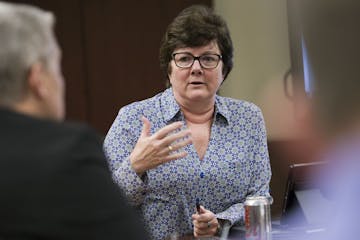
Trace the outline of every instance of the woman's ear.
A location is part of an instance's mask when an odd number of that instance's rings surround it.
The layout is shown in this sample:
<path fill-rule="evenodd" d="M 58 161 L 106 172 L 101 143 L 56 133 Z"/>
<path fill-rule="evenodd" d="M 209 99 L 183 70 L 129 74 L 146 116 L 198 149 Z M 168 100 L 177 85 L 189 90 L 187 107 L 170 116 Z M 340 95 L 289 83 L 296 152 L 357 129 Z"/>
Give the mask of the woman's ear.
<path fill-rule="evenodd" d="M 46 80 L 45 76 L 46 72 L 42 63 L 37 62 L 32 65 L 29 70 L 27 82 L 29 87 L 29 90 L 32 94 L 34 96 L 42 99 L 45 98 L 48 93 L 47 85 L 46 84 Z"/>

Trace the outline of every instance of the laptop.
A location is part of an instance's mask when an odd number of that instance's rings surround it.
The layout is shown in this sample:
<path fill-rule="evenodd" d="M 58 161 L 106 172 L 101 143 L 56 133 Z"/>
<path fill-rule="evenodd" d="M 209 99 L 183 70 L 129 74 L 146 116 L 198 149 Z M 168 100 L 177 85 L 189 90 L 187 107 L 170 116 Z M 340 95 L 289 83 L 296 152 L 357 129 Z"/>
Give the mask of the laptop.
<path fill-rule="evenodd" d="M 288 178 L 285 191 L 281 216 L 280 225 L 290 227 L 304 227 L 308 228 L 315 227 L 319 227 L 325 224 L 328 218 L 332 204 L 330 200 L 326 196 L 325 192 L 320 183 L 319 178 L 322 171 L 326 166 L 326 162 L 311 162 L 307 163 L 303 163 L 293 164 L 289 166 Z"/>
<path fill-rule="evenodd" d="M 324 167 L 326 167 L 326 162 L 310 162 L 308 163 L 301 163 L 289 165 L 288 170 L 288 175 L 285 193 L 284 192 L 282 211 L 280 221 L 276 221 L 272 222 L 272 240 L 284 240 L 315 239 L 319 236 L 324 233 L 326 224 L 325 220 L 330 218 L 328 215 L 332 206 L 330 201 L 327 199 L 321 186 L 318 182 L 317 178 Z M 232 240 L 245 239 L 245 231 L 244 226 L 235 226 L 230 230 L 230 234 L 227 239 Z"/>

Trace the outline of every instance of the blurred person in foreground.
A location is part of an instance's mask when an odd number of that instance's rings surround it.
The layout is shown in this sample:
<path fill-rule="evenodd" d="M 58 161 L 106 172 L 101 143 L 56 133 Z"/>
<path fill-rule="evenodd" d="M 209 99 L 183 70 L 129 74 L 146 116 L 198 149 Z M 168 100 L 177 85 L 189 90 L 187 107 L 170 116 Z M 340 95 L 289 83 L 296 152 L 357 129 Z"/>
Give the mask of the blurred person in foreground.
<path fill-rule="evenodd" d="M 80 125 L 60 123 L 64 116 L 64 82 L 60 67 L 61 53 L 53 33 L 54 15 L 32 6 L 0 2 L 0 154 L 0 203 L 1 207 L 0 239 L 146 239 L 143 228 L 130 206 L 125 201 L 118 187 L 113 181 L 103 153 L 101 144 L 95 133 L 86 126 Z"/>
<path fill-rule="evenodd" d="M 147 226 L 153 239 L 163 239 L 170 235 L 181 236 L 189 234 L 197 237 L 214 236 L 219 234 L 222 225 L 226 222 L 229 224 L 244 223 L 244 201 L 248 195 L 260 195 L 269 196 L 269 183 L 271 175 L 267 146 L 265 126 L 260 109 L 253 104 L 245 101 L 217 96 L 219 88 L 230 72 L 233 65 L 233 46 L 227 26 L 224 20 L 210 9 L 203 6 L 192 6 L 183 10 L 167 28 L 160 50 L 160 62 L 162 70 L 170 86 L 164 91 L 151 98 L 131 104 L 121 108 L 105 139 L 104 148 L 116 181 L 125 191 L 131 203 L 141 209 Z M 197 201 L 201 205 L 199 212 L 195 211 Z"/>
<path fill-rule="evenodd" d="M 323 236 L 316 239 L 360 239 L 360 233 L 360 107 L 360 30 L 359 26 L 360 20 L 360 2 L 355 0 L 319 0 L 315 1 L 303 0 L 306 11 L 301 13 L 300 23 L 302 27 L 304 42 L 306 46 L 310 65 L 310 74 L 315 85 L 315 90 L 308 101 L 311 105 L 311 117 L 313 121 L 312 127 L 317 136 L 316 142 L 322 142 L 322 154 L 319 160 L 328 162 L 328 166 L 318 174 L 318 181 L 326 195 L 334 204 L 329 213 L 323 214 L 331 217 L 327 219 L 326 230 Z M 318 205 L 318 209 L 322 209 L 322 205 Z M 319 202 L 311 202 L 315 205 Z"/>

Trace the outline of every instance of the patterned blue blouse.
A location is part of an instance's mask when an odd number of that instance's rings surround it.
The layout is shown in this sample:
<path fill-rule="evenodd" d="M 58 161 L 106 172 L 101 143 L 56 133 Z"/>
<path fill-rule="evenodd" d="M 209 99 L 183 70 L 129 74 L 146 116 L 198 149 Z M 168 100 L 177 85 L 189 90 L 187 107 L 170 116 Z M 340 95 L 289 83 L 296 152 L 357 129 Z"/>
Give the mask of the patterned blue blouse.
<path fill-rule="evenodd" d="M 120 109 L 119 113 L 107 135 L 104 144 L 104 149 L 116 182 L 125 192 L 130 202 L 140 208 L 152 239 L 163 239 L 168 235 L 176 233 L 181 235 L 193 232 L 191 215 L 195 212 L 196 199 L 200 199 L 200 204 L 216 214 L 217 218 L 229 220 L 232 224 L 243 222 L 244 214 L 243 204 L 247 195 L 269 195 L 269 183 L 271 176 L 271 172 L 268 154 L 265 126 L 260 109 L 252 103 L 234 99 L 216 96 L 214 119 L 211 129 L 210 141 L 204 157 L 201 161 L 193 145 L 186 146 L 185 151 L 189 154 L 185 157 L 162 165 L 154 169 L 148 170 L 145 179 L 140 179 L 130 166 L 129 156 L 133 149 L 140 135 L 142 128 L 141 116 L 148 118 L 152 124 L 151 135 L 167 124 L 176 121 L 184 121 L 184 117 L 175 99 L 171 88 L 151 98 L 128 105 Z M 186 124 L 182 127 L 186 128 Z"/>

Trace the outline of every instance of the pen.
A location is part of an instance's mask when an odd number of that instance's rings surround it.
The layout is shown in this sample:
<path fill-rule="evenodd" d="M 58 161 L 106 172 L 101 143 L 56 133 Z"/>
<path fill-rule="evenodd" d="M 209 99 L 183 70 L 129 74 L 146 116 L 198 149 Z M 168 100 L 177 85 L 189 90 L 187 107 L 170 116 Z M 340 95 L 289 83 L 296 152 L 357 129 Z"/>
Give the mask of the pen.
<path fill-rule="evenodd" d="M 200 202 L 198 198 L 196 200 L 196 209 L 198 214 L 200 214 Z"/>

